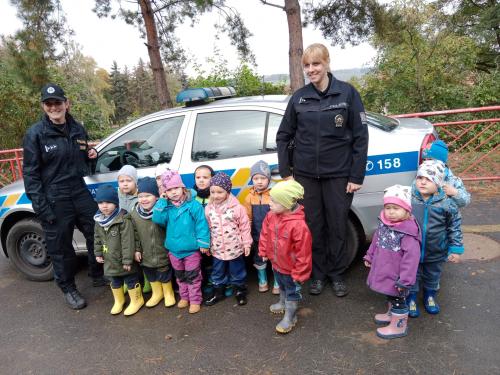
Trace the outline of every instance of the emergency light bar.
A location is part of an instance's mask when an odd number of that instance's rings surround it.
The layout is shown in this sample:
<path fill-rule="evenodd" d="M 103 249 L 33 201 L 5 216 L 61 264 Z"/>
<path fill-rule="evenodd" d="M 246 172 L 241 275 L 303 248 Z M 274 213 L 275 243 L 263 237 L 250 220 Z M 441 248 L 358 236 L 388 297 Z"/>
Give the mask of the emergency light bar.
<path fill-rule="evenodd" d="M 205 103 L 211 100 L 215 100 L 220 99 L 236 96 L 236 90 L 232 87 L 208 87 L 204 88 L 189 88 L 178 93 L 176 97 L 176 103 L 184 103 L 188 106 L 191 106 Z"/>

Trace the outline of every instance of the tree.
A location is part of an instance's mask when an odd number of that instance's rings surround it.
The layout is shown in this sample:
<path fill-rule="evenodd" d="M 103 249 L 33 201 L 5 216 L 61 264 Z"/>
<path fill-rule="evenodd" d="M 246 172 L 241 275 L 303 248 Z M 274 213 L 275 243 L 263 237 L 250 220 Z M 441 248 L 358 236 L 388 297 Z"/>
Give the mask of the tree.
<path fill-rule="evenodd" d="M 302 26 L 300 5 L 298 0 L 285 0 L 284 6 L 277 5 L 265 0 L 260 0 L 263 4 L 276 7 L 286 12 L 289 34 L 289 64 L 290 86 L 293 93 L 305 84 L 301 60 L 303 52 Z"/>
<path fill-rule="evenodd" d="M 38 92 L 41 87 L 49 81 L 49 67 L 57 60 L 56 47 L 58 43 L 64 44 L 66 36 L 70 35 L 72 31 L 65 27 L 65 19 L 61 9 L 60 0 L 11 0 L 11 4 L 17 8 L 17 15 L 24 25 L 13 37 L 4 38 L 4 42 L 8 50 L 16 74 L 32 93 Z"/>
<path fill-rule="evenodd" d="M 127 69 L 124 73 L 121 73 L 117 64 L 114 60 L 109 76 L 110 84 L 110 89 L 109 91 L 110 97 L 114 105 L 114 113 L 112 120 L 114 124 L 124 124 L 132 112 L 129 100 L 129 77 Z"/>
<path fill-rule="evenodd" d="M 185 58 L 184 51 L 179 45 L 174 33 L 177 26 L 186 19 L 190 19 L 193 25 L 199 16 L 204 13 L 215 9 L 224 15 L 226 24 L 216 26 L 219 31 L 226 32 L 242 57 L 253 60 L 247 40 L 251 34 L 245 26 L 239 14 L 233 8 L 226 6 L 225 0 L 188 0 L 182 1 L 160 0 L 145 0 L 129 1 L 137 4 L 140 8 L 134 10 L 122 7 L 122 0 L 117 0 L 119 7 L 118 13 L 112 14 L 112 18 L 118 16 L 124 19 L 127 23 L 138 25 L 143 36 L 147 38 L 147 46 L 156 86 L 157 94 L 162 109 L 174 106 L 170 97 L 161 56 L 163 52 L 163 60 L 171 70 L 179 73 Z M 112 13 L 111 0 L 95 0 L 95 11 L 99 17 L 108 16 Z"/>
<path fill-rule="evenodd" d="M 372 110 L 393 113 L 416 112 L 467 106 L 475 101 L 472 94 L 478 78 L 474 73 L 475 63 L 479 49 L 471 38 L 453 33 L 446 26 L 446 14 L 440 12 L 436 5 L 420 0 L 399 2 L 393 9 L 399 16 L 399 22 L 382 37 L 376 37 L 373 42 L 378 51 L 375 67 L 364 79 L 361 90 L 366 107 Z"/>

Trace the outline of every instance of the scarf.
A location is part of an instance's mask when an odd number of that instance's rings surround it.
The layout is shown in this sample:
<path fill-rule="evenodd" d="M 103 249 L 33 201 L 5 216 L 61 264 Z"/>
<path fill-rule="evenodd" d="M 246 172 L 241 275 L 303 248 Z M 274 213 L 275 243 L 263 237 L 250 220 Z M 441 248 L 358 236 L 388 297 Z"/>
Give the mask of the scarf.
<path fill-rule="evenodd" d="M 104 216 L 104 215 L 99 209 L 97 212 L 94 216 L 94 220 L 102 227 L 106 228 L 106 227 L 110 226 L 115 217 L 119 214 L 120 210 L 119 207 L 116 207 L 112 214 L 108 216 Z"/>
<path fill-rule="evenodd" d="M 136 206 L 136 210 L 140 217 L 145 220 L 149 220 L 151 219 L 153 214 L 153 210 L 147 211 L 143 210 L 141 206 L 138 203 Z"/>

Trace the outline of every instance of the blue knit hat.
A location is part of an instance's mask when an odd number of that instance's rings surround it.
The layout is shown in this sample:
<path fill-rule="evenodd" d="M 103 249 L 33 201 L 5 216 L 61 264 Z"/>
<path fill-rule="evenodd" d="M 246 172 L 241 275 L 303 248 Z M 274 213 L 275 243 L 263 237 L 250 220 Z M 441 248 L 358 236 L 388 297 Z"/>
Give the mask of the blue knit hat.
<path fill-rule="evenodd" d="M 151 177 L 145 177 L 138 180 L 138 193 L 148 193 L 154 195 L 155 197 L 159 197 L 159 192 L 157 184 L 156 179 Z"/>
<path fill-rule="evenodd" d="M 422 158 L 427 159 L 434 159 L 439 160 L 446 164 L 448 159 L 448 148 L 446 144 L 446 143 L 441 140 L 436 140 L 431 144 L 429 148 L 423 150 Z"/>
<path fill-rule="evenodd" d="M 97 189 L 96 194 L 95 201 L 98 203 L 107 202 L 112 203 L 118 206 L 119 205 L 119 201 L 117 189 L 111 185 L 102 185 Z"/>

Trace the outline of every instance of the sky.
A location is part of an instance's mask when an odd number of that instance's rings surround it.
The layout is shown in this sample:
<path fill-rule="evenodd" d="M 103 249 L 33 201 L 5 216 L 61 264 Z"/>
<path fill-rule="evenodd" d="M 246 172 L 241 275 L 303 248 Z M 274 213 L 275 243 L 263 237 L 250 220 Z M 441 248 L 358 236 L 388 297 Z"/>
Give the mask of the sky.
<path fill-rule="evenodd" d="M 109 71 L 115 59 L 121 68 L 125 66 L 131 67 L 137 64 L 139 58 L 149 62 L 147 50 L 136 27 L 126 24 L 121 19 L 99 18 L 92 11 L 94 0 L 61 0 L 68 24 L 75 32 L 73 39 L 81 46 L 83 54 L 94 58 L 98 66 Z M 249 41 L 257 63 L 256 71 L 260 74 L 288 73 L 288 28 L 285 12 L 277 8 L 264 5 L 258 0 L 228 0 L 227 3 L 237 9 L 242 16 L 247 27 L 253 35 Z M 219 14 L 204 14 L 193 28 L 189 23 L 178 28 L 177 35 L 191 59 L 186 67 L 187 75 L 194 75 L 193 62 L 199 63 L 206 71 L 210 70 L 205 58 L 212 56 L 215 47 L 223 52 L 231 70 L 238 65 L 237 52 L 226 37 L 216 40 L 213 24 L 220 20 Z M 321 35 L 319 30 L 309 27 L 303 30 L 303 41 L 304 47 L 312 43 L 323 43 L 329 47 L 332 71 L 369 66 L 376 55 L 374 49 L 366 43 L 355 47 L 347 45 L 345 49 L 333 47 Z M 16 11 L 7 0 L 0 0 L 0 35 L 14 34 L 22 25 L 16 17 Z M 284 3 L 283 0 L 273 0 L 277 4 Z"/>

